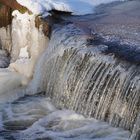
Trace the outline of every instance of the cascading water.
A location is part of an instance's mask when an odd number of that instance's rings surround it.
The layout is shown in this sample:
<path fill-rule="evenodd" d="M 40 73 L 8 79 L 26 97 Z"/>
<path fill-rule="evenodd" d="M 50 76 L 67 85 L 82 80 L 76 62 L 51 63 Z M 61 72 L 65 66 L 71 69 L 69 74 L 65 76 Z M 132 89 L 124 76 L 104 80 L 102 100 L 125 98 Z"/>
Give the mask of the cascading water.
<path fill-rule="evenodd" d="M 62 99 L 60 101 L 59 99 L 63 91 L 61 86 L 63 86 L 63 82 L 69 81 L 70 82 L 68 77 L 72 74 L 71 71 L 75 66 L 73 65 L 73 61 L 77 62 L 80 60 L 78 56 L 79 49 L 83 52 L 81 53 L 83 60 L 85 56 L 84 53 L 86 50 L 86 42 L 87 38 L 84 36 L 84 32 L 80 31 L 78 28 L 74 28 L 71 24 L 59 31 L 55 30 L 52 34 L 49 48 L 45 50 L 43 55 L 39 60 L 35 68 L 35 72 L 32 80 L 29 84 L 27 88 L 23 88 L 19 85 L 23 79 L 21 77 L 23 71 L 18 71 L 18 66 L 18 62 L 22 63 L 29 58 L 24 58 L 21 56 L 28 56 L 26 47 L 27 43 L 23 46 L 24 50 L 20 48 L 18 53 L 20 57 L 17 57 L 15 63 L 10 64 L 9 70 L 4 74 L 3 79 L 8 79 L 9 75 L 13 75 L 14 76 L 9 78 L 12 79 L 11 82 L 7 83 L 7 87 L 11 89 L 14 87 L 15 89 L 10 91 L 8 95 L 4 92 L 1 96 L 0 113 L 0 139 L 32 140 L 41 139 L 48 139 L 61 140 L 70 139 L 74 140 L 89 139 L 113 140 L 117 139 L 120 140 L 125 140 L 130 136 L 130 132 L 120 129 L 112 127 L 106 123 L 98 121 L 94 119 L 90 119 L 76 113 L 72 111 L 64 109 L 56 109 L 52 104 L 49 98 L 48 99 L 49 95 L 53 96 L 52 90 L 54 84 L 54 87 L 59 85 L 58 91 L 62 90 L 60 96 L 58 94 L 55 98 L 59 100 L 56 104 L 63 104 Z M 65 65 L 66 71 L 61 70 L 65 73 L 55 77 L 60 73 L 56 70 Z M 30 95 L 33 94 L 40 93 L 46 91 L 46 85 L 48 85 L 47 92 L 47 96 L 42 94 L 36 95 Z M 11 68 L 15 71 L 17 69 L 19 76 L 18 78 L 17 73 L 13 72 L 6 76 Z M 13 23 L 22 22 L 22 21 L 16 18 Z M 17 100 L 13 102 L 9 103 L 1 103 L 3 102 L 15 100 L 16 98 Z M 58 39 L 58 34 L 63 32 L 64 34 Z M 32 34 L 25 33 L 23 39 L 27 34 L 32 37 Z M 64 55 L 66 53 L 70 54 L 70 56 Z M 23 98 L 17 99 L 21 96 L 25 96 Z M 71 108 L 75 106 L 71 105 L 68 107 Z M 14 79 L 16 83 L 11 83 Z M 14 45 L 12 49 L 17 48 Z M 61 58 L 63 58 L 63 62 L 61 62 Z M 65 37 L 66 30 L 68 31 Z M 46 71 L 51 70 L 51 73 Z M 91 56 L 91 63 L 93 58 Z M 59 57 L 57 62 L 56 58 Z M 84 52 L 82 49 L 84 46 Z M 65 88 L 71 85 L 67 85 Z M 64 76 L 65 79 L 61 78 Z M 73 37 L 72 35 L 68 33 L 72 33 Z M 69 57 L 69 62 L 67 60 Z M 52 81 L 54 82 L 52 86 Z M 65 102 L 65 97 L 63 97 Z M 87 50 L 90 51 L 90 48 Z M 27 38 L 27 42 L 29 41 Z M 96 51 L 98 52 L 98 48 Z M 68 65 L 65 63 L 69 63 Z M 66 73 L 69 71 L 70 73 Z M 52 80 L 48 78 L 52 78 Z M 3 87 L 0 88 L 3 89 Z M 71 97 L 74 98 L 74 96 Z"/>
<path fill-rule="evenodd" d="M 129 138 L 133 140 L 139 140 L 140 114 L 140 105 L 139 107 L 140 97 L 139 93 L 140 91 L 139 65 L 134 64 L 116 57 L 112 53 L 111 55 L 106 53 L 109 47 L 105 44 L 103 42 L 96 44 L 95 36 L 89 35 L 72 23 L 61 23 L 58 25 L 54 25 L 48 47 L 48 38 L 45 37 L 41 29 L 39 31 L 35 26 L 35 17 L 26 13 L 23 15 L 16 11 L 13 15 L 14 15 L 12 26 L 12 40 L 11 65 L 6 69 L 0 69 L 0 97 L 0 139 L 9 140 L 70 140 L 128 140 Z M 105 123 L 106 120 L 109 124 Z"/>
<path fill-rule="evenodd" d="M 36 70 L 33 82 L 34 88 L 37 87 L 39 88 L 34 91 L 39 92 L 44 90 L 48 96 L 52 98 L 53 102 L 58 106 L 74 110 L 79 113 L 84 114 L 87 116 L 102 120 L 107 121 L 114 126 L 122 127 L 131 131 L 134 129 L 132 128 L 139 126 L 139 120 L 137 120 L 139 115 L 139 105 L 140 99 L 139 90 L 140 92 L 139 66 L 133 65 L 128 62 L 121 61 L 115 58 L 113 55 L 109 56 L 104 53 L 108 48 L 107 46 L 103 45 L 93 45 L 89 44 L 89 37 L 85 36 L 84 33 L 77 28 L 72 24 L 70 24 L 63 27 L 58 26 L 53 32 L 48 48 L 39 61 Z"/>

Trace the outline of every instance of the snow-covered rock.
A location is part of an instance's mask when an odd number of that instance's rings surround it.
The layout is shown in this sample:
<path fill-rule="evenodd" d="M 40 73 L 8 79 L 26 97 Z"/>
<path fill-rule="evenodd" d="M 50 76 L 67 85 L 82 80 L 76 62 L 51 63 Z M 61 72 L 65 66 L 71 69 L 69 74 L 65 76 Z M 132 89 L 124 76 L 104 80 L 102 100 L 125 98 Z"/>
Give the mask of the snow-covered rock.
<path fill-rule="evenodd" d="M 48 11 L 55 10 L 61 11 L 70 12 L 75 15 L 83 15 L 93 13 L 94 11 L 95 6 L 105 3 L 109 3 L 114 1 L 118 1 L 118 0 L 23 0 L 25 1 L 21 0 L 17 0 L 17 2 L 26 7 L 30 10 L 35 14 L 45 14 L 46 16 L 46 12 L 48 14 L 47 10 Z M 120 0 L 119 1 L 123 1 L 124 0 Z"/>

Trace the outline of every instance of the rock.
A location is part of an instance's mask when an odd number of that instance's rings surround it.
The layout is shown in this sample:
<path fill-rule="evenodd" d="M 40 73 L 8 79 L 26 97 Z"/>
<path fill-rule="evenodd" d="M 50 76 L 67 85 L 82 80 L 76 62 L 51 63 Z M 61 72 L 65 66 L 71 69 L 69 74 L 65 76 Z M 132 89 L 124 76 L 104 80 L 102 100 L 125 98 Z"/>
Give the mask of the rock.
<path fill-rule="evenodd" d="M 21 10 L 19 11 L 22 12 L 28 11 L 27 8 L 26 8 L 22 6 L 18 3 L 17 2 L 16 0 L 0 0 L 0 3 L 9 7 L 13 9 Z"/>
<path fill-rule="evenodd" d="M 27 10 L 30 14 L 31 13 L 28 9 L 22 6 L 15 1 L 17 0 L 0 0 L 0 27 L 4 27 L 3 26 L 5 27 L 10 24 L 11 24 L 12 20 L 12 11 L 16 9 L 20 11 L 21 13 L 25 13 Z"/>
<path fill-rule="evenodd" d="M 10 8 L 6 6 L 2 5 L 0 8 L 0 27 L 4 27 L 3 26 L 5 27 L 10 24 L 11 24 L 12 19 L 11 12 L 12 12 L 11 8 Z"/>

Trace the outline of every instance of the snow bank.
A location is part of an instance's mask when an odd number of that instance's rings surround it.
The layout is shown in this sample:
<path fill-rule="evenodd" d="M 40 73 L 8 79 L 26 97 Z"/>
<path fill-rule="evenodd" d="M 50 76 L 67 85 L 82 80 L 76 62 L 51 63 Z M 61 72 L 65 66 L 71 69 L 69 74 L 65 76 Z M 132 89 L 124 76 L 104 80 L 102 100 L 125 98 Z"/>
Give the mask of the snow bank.
<path fill-rule="evenodd" d="M 25 1 L 21 0 L 17 0 L 17 2 L 31 10 L 34 14 L 46 14 L 44 15 L 48 14 L 47 11 L 54 10 L 54 9 L 59 11 L 72 12 L 72 14 L 77 15 L 83 15 L 93 13 L 94 9 L 95 6 L 105 3 L 109 3 L 114 1 L 118 1 L 118 0 L 23 0 Z M 119 1 L 123 1 L 124 0 L 120 0 Z"/>

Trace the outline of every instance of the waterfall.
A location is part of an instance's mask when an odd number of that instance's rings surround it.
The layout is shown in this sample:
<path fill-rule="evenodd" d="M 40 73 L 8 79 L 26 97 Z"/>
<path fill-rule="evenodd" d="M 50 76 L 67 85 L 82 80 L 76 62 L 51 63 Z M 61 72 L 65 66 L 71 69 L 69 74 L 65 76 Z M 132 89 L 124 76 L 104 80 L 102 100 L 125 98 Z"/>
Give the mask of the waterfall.
<path fill-rule="evenodd" d="M 14 11 L 13 14 L 13 18 L 12 25 L 5 28 L 4 27 L 0 29 L 0 38 L 1 44 L 0 57 L 0 67 L 3 68 L 7 68 L 5 69 L 0 69 L 0 102 L 12 101 L 19 98 L 19 97 L 24 96 L 25 92 L 25 89 L 30 80 L 32 79 L 34 71 L 34 67 L 36 64 L 38 58 L 42 53 L 47 46 L 48 42 L 48 38 L 46 37 L 42 31 L 42 27 L 36 28 L 35 23 L 35 16 L 33 15 L 29 15 L 28 13 L 22 14 L 18 11 Z M 6 55 L 9 55 L 6 53 L 9 53 L 10 57 Z"/>
<path fill-rule="evenodd" d="M 57 25 L 52 33 L 51 39 L 48 47 L 40 59 L 36 67 L 34 78 L 30 85 L 36 92 L 45 91 L 47 96 L 51 97 L 53 103 L 60 107 L 69 109 L 74 110 L 79 113 L 83 114 L 89 117 L 93 117 L 108 122 L 114 126 L 124 128 L 131 131 L 139 125 L 139 119 L 138 114 L 139 116 L 140 88 L 139 65 L 132 64 L 126 61 L 121 60 L 117 58 L 112 54 L 108 56 L 105 52 L 109 47 L 105 45 L 93 45 L 90 41 L 92 37 L 94 42 L 94 35 L 93 37 L 85 35 L 80 29 L 72 24 L 69 24 L 64 26 Z"/>
<path fill-rule="evenodd" d="M 73 23 L 63 21 L 58 24 L 52 25 L 52 31 L 49 42 L 43 31 L 43 27 L 36 28 L 36 17 L 27 13 L 22 14 L 17 11 L 13 11 L 13 17 L 12 26 L 7 28 L 0 28 L 0 43 L 1 47 L 0 54 L 0 133 L 0 139 L 33 140 L 38 139 L 67 140 L 98 140 L 128 140 L 129 138 L 132 140 L 139 140 L 140 136 L 140 72 L 139 63 L 134 63 L 130 61 L 124 52 L 127 48 L 129 56 L 135 47 L 129 48 L 128 42 L 122 47 L 127 47 L 121 50 L 121 55 L 118 54 L 122 44 L 117 42 L 115 37 L 113 41 L 105 38 L 97 38 L 96 33 L 90 32 L 91 34 L 87 33 L 75 24 Z M 132 53 L 132 57 L 136 60 L 135 53 Z M 8 56 L 7 52 L 11 54 L 11 60 Z M 116 47 L 115 52 L 113 49 Z M 125 59 L 122 59 L 124 55 Z"/>
<path fill-rule="evenodd" d="M 12 45 L 11 40 L 12 42 L 11 35 L 11 26 L 6 26 L 8 27 L 4 27 L 0 28 L 0 48 L 3 49 L 8 50 L 6 51 L 10 52 L 12 47 L 11 43 Z"/>

